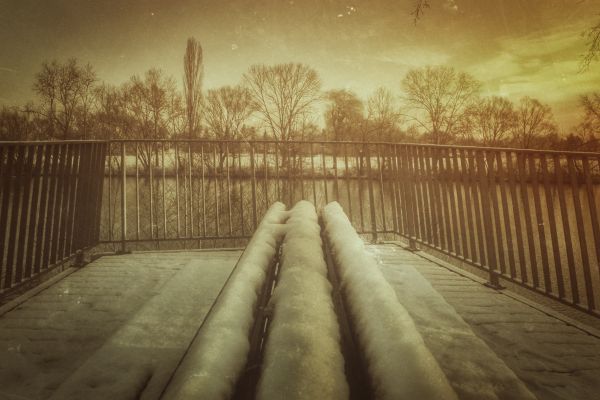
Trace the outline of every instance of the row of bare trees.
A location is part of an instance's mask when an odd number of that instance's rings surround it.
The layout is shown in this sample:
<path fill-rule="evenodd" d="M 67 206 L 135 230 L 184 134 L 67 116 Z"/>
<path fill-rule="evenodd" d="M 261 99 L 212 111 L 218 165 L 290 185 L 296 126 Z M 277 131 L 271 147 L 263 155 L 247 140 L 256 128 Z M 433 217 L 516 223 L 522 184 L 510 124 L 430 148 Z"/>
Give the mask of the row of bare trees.
<path fill-rule="evenodd" d="M 565 137 L 560 137 L 549 106 L 536 99 L 524 97 L 516 104 L 504 97 L 480 97 L 481 83 L 473 77 L 448 66 L 428 66 L 410 70 L 400 82 L 401 93 L 396 94 L 387 88 L 379 88 L 365 101 L 350 90 L 333 90 L 323 93 L 321 81 L 316 70 L 304 64 L 252 65 L 238 84 L 203 91 L 203 49 L 197 40 L 189 38 L 183 59 L 183 92 L 178 91 L 176 80 L 157 69 L 150 69 L 142 75 L 135 75 L 120 86 L 100 82 L 91 65 L 79 65 L 76 60 L 45 63 L 35 78 L 34 88 L 39 100 L 22 108 L 3 108 L 0 112 L 0 139 L 59 139 L 120 138 L 149 139 L 209 137 L 230 140 L 266 136 L 281 141 L 312 138 L 339 140 L 384 141 L 419 141 L 440 144 L 482 144 L 488 146 L 513 146 L 523 148 L 555 147 L 596 151 L 600 148 L 596 134 L 600 125 L 600 94 L 594 93 L 582 96 L 581 103 L 584 119 Z M 323 112 L 324 127 L 319 126 L 319 112 Z"/>
<path fill-rule="evenodd" d="M 584 118 L 565 136 L 560 135 L 550 106 L 528 96 L 522 97 L 516 104 L 507 98 L 498 96 L 480 97 L 481 83 L 471 76 L 447 66 L 428 66 L 410 70 L 401 82 L 402 93 L 396 98 L 387 88 L 378 88 L 367 101 L 366 106 L 356 94 L 347 90 L 335 90 L 328 93 L 325 120 L 327 129 L 335 140 L 349 137 L 362 140 L 398 140 L 419 141 L 438 144 L 463 144 L 493 146 L 511 146 L 521 148 L 557 148 L 575 150 L 600 151 L 598 132 L 600 125 L 600 94 L 596 93 L 580 96 L 580 104 Z"/>

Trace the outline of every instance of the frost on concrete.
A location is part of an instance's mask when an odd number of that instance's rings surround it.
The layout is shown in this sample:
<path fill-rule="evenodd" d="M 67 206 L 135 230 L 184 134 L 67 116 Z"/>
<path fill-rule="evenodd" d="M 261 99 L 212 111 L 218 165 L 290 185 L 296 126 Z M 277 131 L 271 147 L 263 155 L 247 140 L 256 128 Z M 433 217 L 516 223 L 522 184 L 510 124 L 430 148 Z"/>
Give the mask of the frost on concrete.
<path fill-rule="evenodd" d="M 236 252 L 226 257 L 212 257 L 206 252 L 189 260 L 187 264 L 158 289 L 156 293 L 71 375 L 52 394 L 51 399 L 66 400 L 122 399 L 133 398 L 145 400 L 158 398 L 171 374 L 205 316 L 234 265 Z"/>
<path fill-rule="evenodd" d="M 278 245 L 284 234 L 284 224 L 287 214 L 283 203 L 275 203 L 270 207 L 247 246 L 236 267 L 208 318 L 176 372 L 162 399 L 226 399 L 230 397 L 237 381 L 246 363 L 249 350 L 249 335 L 253 324 L 254 312 L 260 291 L 267 275 L 268 268 L 276 254 Z"/>
<path fill-rule="evenodd" d="M 368 249 L 374 256 L 385 255 L 386 260 L 379 263 L 383 275 L 394 289 L 397 297 L 410 314 L 425 342 L 449 380 L 461 400 L 532 400 L 536 398 L 515 374 L 473 331 L 450 304 L 432 286 L 414 266 L 424 260 L 416 255 L 393 245 L 372 247 Z M 443 270 L 449 274 L 443 278 L 443 283 L 454 290 L 459 288 L 470 296 L 483 290 L 492 302 L 498 295 L 472 282 L 473 286 L 458 286 L 452 273 L 439 267 L 435 270 Z M 501 319 L 501 315 L 495 314 L 495 318 Z M 510 311 L 519 311 L 516 307 Z M 432 263 L 429 268 L 435 268 Z"/>
<path fill-rule="evenodd" d="M 344 373 L 344 360 L 341 352 L 339 328 L 331 296 L 331 286 L 327 278 L 327 266 L 324 259 L 320 234 L 320 228 L 314 206 L 309 202 L 301 201 L 290 211 L 286 226 L 286 233 L 283 244 L 278 282 L 271 300 L 274 312 L 269 329 L 257 399 L 304 399 L 308 400 L 347 399 L 350 394 Z"/>
<path fill-rule="evenodd" d="M 336 201 L 324 207 L 322 214 L 327 238 L 331 247 L 341 281 L 342 289 L 347 302 L 352 325 L 356 332 L 360 348 L 366 359 L 368 371 L 376 397 L 382 399 L 458 399 L 443 372 L 433 356 L 426 346 L 407 310 L 400 304 L 392 288 L 381 273 L 374 258 L 366 252 L 363 242 L 357 234 L 340 206 Z"/>

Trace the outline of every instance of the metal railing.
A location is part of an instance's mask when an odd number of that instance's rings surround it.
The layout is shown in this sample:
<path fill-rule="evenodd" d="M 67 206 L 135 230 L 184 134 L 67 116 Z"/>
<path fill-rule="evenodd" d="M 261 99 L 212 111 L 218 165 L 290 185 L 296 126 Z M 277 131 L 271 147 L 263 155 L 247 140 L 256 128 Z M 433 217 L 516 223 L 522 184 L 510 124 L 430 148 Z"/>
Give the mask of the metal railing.
<path fill-rule="evenodd" d="M 600 295 L 600 154 L 409 144 L 308 141 L 121 140 L 106 142 L 68 142 L 0 143 L 0 255 L 2 259 L 0 287 L 4 291 L 57 264 L 80 249 L 102 242 L 124 251 L 136 246 L 181 245 L 219 247 L 248 239 L 271 203 L 278 200 L 290 205 L 303 198 L 319 207 L 333 200 L 340 202 L 359 233 L 372 236 L 372 240 L 405 238 L 413 248 L 418 243 L 486 272 L 492 285 L 512 282 L 599 317 Z"/>
<path fill-rule="evenodd" d="M 162 140 L 158 141 L 111 141 L 107 164 L 101 241 L 118 244 L 123 251 L 135 243 L 158 243 L 187 240 L 212 241 L 212 246 L 222 246 L 223 240 L 239 240 L 249 237 L 269 205 L 278 199 L 289 205 L 301 199 L 310 200 L 318 207 L 335 200 L 341 203 L 359 233 L 369 235 L 374 239 L 403 237 L 411 242 L 433 249 L 487 272 L 491 284 L 499 286 L 500 280 L 513 282 L 598 316 L 597 304 L 600 300 L 600 226 L 598 222 L 600 187 L 599 154 L 410 144 L 304 141 L 285 142 L 261 141 Z"/>
<path fill-rule="evenodd" d="M 0 142 L 0 295 L 26 282 L 31 278 L 48 271 L 70 259 L 78 251 L 96 244 L 98 240 L 100 218 L 104 160 L 108 144 L 101 142 L 69 142 L 32 142 L 28 143 Z"/>
<path fill-rule="evenodd" d="M 600 299 L 600 227 L 598 217 L 600 190 L 600 153 L 585 153 L 444 146 L 396 145 L 397 194 L 400 235 L 488 272 L 490 283 L 496 287 L 502 280 L 512 282 L 600 317 L 598 303 Z"/>
<path fill-rule="evenodd" d="M 186 240 L 233 240 L 249 238 L 268 206 L 278 200 L 290 205 L 301 199 L 311 200 L 317 207 L 335 199 L 343 203 L 361 233 L 379 235 L 394 235 L 396 218 L 391 218 L 395 210 L 389 198 L 392 175 L 388 172 L 394 155 L 385 144 L 316 142 L 236 141 L 119 141 L 111 142 L 107 164 L 102 233 L 101 241 L 105 243 L 120 243 L 123 251 L 129 243 L 181 241 Z M 378 150 L 369 157 L 368 152 Z"/>

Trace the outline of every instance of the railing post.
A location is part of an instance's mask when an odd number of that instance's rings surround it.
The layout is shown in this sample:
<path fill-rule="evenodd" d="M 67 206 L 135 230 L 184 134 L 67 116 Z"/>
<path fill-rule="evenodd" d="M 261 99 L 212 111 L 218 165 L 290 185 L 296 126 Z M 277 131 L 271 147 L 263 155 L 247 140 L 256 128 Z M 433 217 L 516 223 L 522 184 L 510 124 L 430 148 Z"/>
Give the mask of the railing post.
<path fill-rule="evenodd" d="M 489 277 L 489 282 L 487 282 L 487 286 L 497 289 L 502 289 L 499 280 L 499 275 L 497 269 L 497 261 L 495 247 L 494 235 L 490 204 L 490 198 L 491 194 L 490 189 L 489 180 L 492 173 L 491 168 L 487 168 L 487 173 L 485 158 L 486 154 L 484 150 L 476 150 L 476 158 L 479 182 L 483 220 L 483 227 L 485 239 L 485 246 L 487 257 Z"/>
<path fill-rule="evenodd" d="M 253 229 L 253 233 L 257 228 L 258 224 L 257 217 L 257 207 L 256 184 L 255 160 L 255 154 L 254 143 L 250 142 L 251 158 L 252 182 L 251 188 L 252 190 L 252 213 Z"/>
<path fill-rule="evenodd" d="M 367 163 L 367 175 L 368 183 L 370 214 L 371 220 L 372 238 L 372 242 L 376 243 L 378 239 L 376 218 L 375 205 L 373 189 L 373 183 L 371 178 L 372 172 L 371 162 L 370 147 L 367 142 L 366 147 L 365 156 Z"/>
<path fill-rule="evenodd" d="M 405 147 L 405 161 L 402 165 L 404 166 L 404 170 L 401 175 L 403 176 L 402 181 L 405 186 L 404 190 L 406 202 L 403 205 L 403 212 L 406 217 L 408 228 L 409 243 L 408 250 L 413 251 L 417 251 L 416 239 L 415 218 L 414 212 L 416 211 L 415 189 L 416 183 L 415 176 L 415 172 L 408 154 L 408 147 Z"/>
<path fill-rule="evenodd" d="M 127 227 L 126 220 L 127 216 L 126 207 L 126 149 L 126 144 L 123 140 L 121 143 L 121 209 L 121 247 L 120 252 L 125 254 L 126 250 L 126 243 Z"/>

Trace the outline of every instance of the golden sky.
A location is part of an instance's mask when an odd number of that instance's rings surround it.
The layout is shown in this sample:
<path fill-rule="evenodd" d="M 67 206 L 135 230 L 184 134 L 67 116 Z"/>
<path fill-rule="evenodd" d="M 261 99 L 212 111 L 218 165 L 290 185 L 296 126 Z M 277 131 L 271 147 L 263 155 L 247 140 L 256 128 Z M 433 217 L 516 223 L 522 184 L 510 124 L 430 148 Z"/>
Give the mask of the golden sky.
<path fill-rule="evenodd" d="M 21 103 L 33 98 L 32 90 L 33 76 L 44 60 L 75 58 L 93 64 L 101 79 L 117 84 L 152 67 L 161 68 L 180 81 L 186 37 L 193 36 L 202 42 L 205 58 L 205 88 L 238 83 L 242 74 L 253 63 L 305 62 L 319 71 L 325 89 L 348 88 L 365 97 L 378 86 L 387 86 L 400 96 L 400 82 L 408 69 L 429 64 L 447 64 L 472 74 L 483 82 L 483 94 L 497 94 L 516 99 L 528 94 L 552 105 L 557 122 L 564 131 L 576 122 L 579 114 L 577 97 L 581 94 L 600 89 L 600 69 L 598 63 L 585 73 L 579 73 L 579 61 L 586 44 L 580 33 L 600 20 L 600 0 L 430 0 L 431 8 L 417 25 L 413 23 L 411 11 L 415 0 L 366 0 L 356 1 L 318 0 L 94 0 L 0 0 L 0 104 Z"/>

